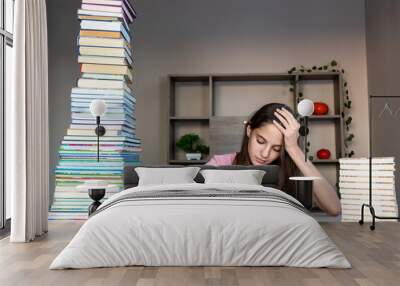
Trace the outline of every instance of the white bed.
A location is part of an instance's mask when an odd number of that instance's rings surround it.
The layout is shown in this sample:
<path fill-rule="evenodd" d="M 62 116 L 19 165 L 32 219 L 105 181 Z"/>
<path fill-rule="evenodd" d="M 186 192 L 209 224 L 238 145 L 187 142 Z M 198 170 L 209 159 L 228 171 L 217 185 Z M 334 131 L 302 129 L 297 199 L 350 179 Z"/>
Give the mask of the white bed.
<path fill-rule="evenodd" d="M 72 240 L 50 265 L 50 269 L 108 267 L 135 265 L 158 266 L 276 266 L 350 268 L 348 261 L 316 221 L 303 210 L 300 203 L 290 196 L 274 188 L 254 185 L 234 184 L 192 184 L 178 184 L 134 187 L 117 194 L 101 205 L 97 212 L 84 224 Z"/>

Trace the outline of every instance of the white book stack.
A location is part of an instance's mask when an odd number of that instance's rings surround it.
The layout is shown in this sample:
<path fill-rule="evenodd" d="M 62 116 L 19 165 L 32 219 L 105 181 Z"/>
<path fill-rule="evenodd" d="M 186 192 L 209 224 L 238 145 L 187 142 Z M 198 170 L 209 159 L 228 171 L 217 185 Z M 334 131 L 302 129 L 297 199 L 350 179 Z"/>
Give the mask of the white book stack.
<path fill-rule="evenodd" d="M 342 217 L 342 221 L 359 221 L 361 217 L 361 207 L 363 203 L 369 204 L 369 158 L 340 158 L 339 161 L 340 166 L 339 185 L 341 197 Z M 372 160 L 372 204 L 375 210 L 375 214 L 379 216 L 394 217 L 398 217 L 398 207 L 396 199 L 395 184 L 395 164 L 394 157 L 374 157 Z M 373 221 L 368 207 L 364 208 L 364 221 Z"/>

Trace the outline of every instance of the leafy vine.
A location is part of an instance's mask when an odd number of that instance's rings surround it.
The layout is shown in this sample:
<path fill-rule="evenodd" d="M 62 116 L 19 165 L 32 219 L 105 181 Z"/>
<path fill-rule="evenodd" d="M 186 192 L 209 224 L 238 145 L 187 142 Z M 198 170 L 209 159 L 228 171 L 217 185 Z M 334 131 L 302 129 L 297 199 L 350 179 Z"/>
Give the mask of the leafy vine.
<path fill-rule="evenodd" d="M 351 157 L 355 154 L 353 150 L 349 150 L 352 142 L 354 138 L 354 134 L 350 132 L 350 128 L 352 120 L 350 113 L 351 106 L 352 102 L 350 98 L 348 82 L 347 82 L 345 74 L 345 70 L 340 66 L 336 60 L 333 60 L 327 64 L 319 66 L 306 67 L 302 65 L 297 67 L 293 67 L 287 72 L 290 74 L 302 74 L 327 72 L 338 72 L 342 74 L 343 79 L 344 101 L 344 109 L 341 113 L 341 117 L 345 119 L 344 121 L 345 125 L 345 137 L 344 141 L 345 151 L 345 157 Z M 295 93 L 296 80 L 290 80 L 290 92 Z M 303 93 L 299 91 L 298 96 L 299 94 L 298 103 L 304 97 Z M 310 143 L 309 141 L 307 144 L 306 150 L 309 151 Z M 309 160 L 313 160 L 313 156 L 309 156 Z"/>

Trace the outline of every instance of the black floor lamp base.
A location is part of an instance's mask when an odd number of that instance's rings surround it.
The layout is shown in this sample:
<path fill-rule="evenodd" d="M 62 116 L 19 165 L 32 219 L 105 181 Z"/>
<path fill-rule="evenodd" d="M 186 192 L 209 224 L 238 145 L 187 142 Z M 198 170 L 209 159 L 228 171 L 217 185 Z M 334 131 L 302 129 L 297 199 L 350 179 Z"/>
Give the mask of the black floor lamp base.
<path fill-rule="evenodd" d="M 359 224 L 362 225 L 364 224 L 364 208 L 367 207 L 369 208 L 372 218 L 372 225 L 370 225 L 370 230 L 375 230 L 375 222 L 376 218 L 382 220 L 392 220 L 396 219 L 399 220 L 400 218 L 400 217 L 388 217 L 378 216 L 375 214 L 375 210 L 373 206 L 369 204 L 363 204 L 361 208 L 361 219 L 359 220 Z"/>

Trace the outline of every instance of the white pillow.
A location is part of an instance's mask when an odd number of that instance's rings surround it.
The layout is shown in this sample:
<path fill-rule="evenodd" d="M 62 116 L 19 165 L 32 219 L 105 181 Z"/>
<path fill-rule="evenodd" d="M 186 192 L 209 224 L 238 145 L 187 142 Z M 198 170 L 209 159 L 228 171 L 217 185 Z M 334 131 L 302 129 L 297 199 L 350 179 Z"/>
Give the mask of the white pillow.
<path fill-rule="evenodd" d="M 205 184 L 210 183 L 229 183 L 244 184 L 257 185 L 261 185 L 263 177 L 266 172 L 262 170 L 218 170 L 209 169 L 200 171 L 205 180 Z"/>
<path fill-rule="evenodd" d="M 154 168 L 142 167 L 138 167 L 134 169 L 138 175 L 139 179 L 138 186 L 153 185 L 176 184 L 195 183 L 194 179 L 200 169 L 199 167 L 188 167 L 166 168 Z"/>

